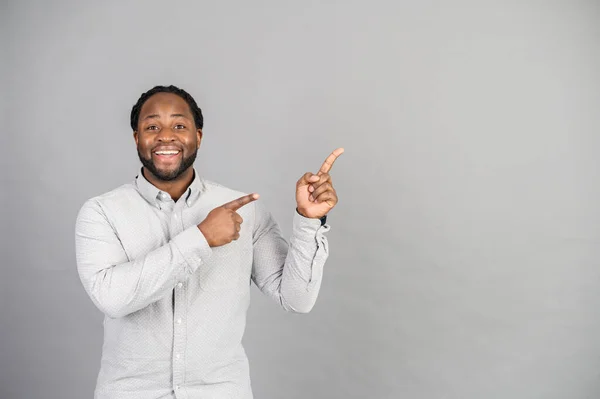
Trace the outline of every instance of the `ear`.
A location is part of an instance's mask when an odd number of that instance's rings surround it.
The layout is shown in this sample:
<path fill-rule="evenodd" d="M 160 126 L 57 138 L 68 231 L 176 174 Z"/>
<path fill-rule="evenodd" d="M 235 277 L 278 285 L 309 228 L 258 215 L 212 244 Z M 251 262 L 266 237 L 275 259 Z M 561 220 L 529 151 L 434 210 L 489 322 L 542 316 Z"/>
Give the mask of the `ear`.
<path fill-rule="evenodd" d="M 137 131 L 133 131 L 133 134 L 134 140 L 136 144 L 137 147 L 138 144 L 138 133 Z"/>
<path fill-rule="evenodd" d="M 197 148 L 199 148 L 201 144 L 201 142 L 203 135 L 202 129 L 197 129 Z"/>

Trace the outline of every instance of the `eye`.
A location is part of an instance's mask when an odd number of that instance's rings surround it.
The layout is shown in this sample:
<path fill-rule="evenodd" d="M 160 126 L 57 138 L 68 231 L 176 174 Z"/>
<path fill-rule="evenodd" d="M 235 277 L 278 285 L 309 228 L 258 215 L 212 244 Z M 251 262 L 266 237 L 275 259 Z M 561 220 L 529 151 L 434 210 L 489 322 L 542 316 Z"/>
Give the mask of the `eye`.
<path fill-rule="evenodd" d="M 175 129 L 185 129 L 185 126 L 181 124 L 177 124 L 176 126 L 175 124 Z"/>
<path fill-rule="evenodd" d="M 146 127 L 146 130 L 158 130 L 158 127 L 155 125 L 150 125 Z"/>

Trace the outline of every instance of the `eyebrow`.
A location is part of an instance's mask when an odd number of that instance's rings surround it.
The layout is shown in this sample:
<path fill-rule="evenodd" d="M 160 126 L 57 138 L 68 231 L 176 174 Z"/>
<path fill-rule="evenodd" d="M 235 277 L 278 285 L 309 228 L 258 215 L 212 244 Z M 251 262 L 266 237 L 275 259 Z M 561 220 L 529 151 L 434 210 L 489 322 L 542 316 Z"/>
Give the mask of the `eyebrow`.
<path fill-rule="evenodd" d="M 157 114 L 152 114 L 150 115 L 146 115 L 148 116 L 144 117 L 144 120 L 149 119 L 153 119 L 151 118 L 157 119 L 161 117 Z M 183 117 L 188 119 L 190 118 L 183 114 L 171 114 L 170 117 Z"/>

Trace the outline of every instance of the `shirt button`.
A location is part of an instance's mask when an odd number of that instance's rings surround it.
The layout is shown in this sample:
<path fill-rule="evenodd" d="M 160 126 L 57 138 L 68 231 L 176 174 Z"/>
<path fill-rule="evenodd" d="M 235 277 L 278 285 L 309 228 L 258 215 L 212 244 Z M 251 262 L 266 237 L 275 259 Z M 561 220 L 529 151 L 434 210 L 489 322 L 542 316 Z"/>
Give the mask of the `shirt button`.
<path fill-rule="evenodd" d="M 177 285 L 178 288 L 181 288 L 183 285 L 183 283 L 179 282 Z"/>
<path fill-rule="evenodd" d="M 180 359 L 181 355 L 179 353 L 177 354 L 176 355 L 176 359 Z"/>
<path fill-rule="evenodd" d="M 176 390 L 179 390 L 181 388 L 180 385 L 177 385 L 176 388 Z"/>
<path fill-rule="evenodd" d="M 181 324 L 182 320 L 180 317 L 179 320 L 178 318 L 176 322 L 178 323 L 176 324 Z"/>

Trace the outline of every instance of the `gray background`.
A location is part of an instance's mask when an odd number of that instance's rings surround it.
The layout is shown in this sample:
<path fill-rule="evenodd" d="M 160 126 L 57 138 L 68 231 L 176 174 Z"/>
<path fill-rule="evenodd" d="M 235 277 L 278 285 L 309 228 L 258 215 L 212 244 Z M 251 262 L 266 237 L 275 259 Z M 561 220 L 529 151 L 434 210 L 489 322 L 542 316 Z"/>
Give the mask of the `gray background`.
<path fill-rule="evenodd" d="M 255 290 L 245 339 L 256 398 L 600 398 L 600 235 L 598 153 L 600 141 L 600 3 L 591 1 L 273 1 L 202 2 L 132 1 L 85 2 L 13 1 L 2 4 L 2 213 L 2 274 L 0 278 L 0 399 L 91 398 L 99 365 L 102 339 L 102 316 L 85 294 L 76 272 L 73 229 L 77 211 L 85 200 L 133 179 L 139 166 L 129 125 L 129 110 L 140 94 L 156 84 L 177 84 L 195 95 L 206 116 L 204 140 L 196 166 L 204 176 L 241 191 L 257 191 L 288 235 L 294 211 L 294 183 L 305 171 L 315 171 L 331 150 L 340 145 L 347 149 L 332 171 L 340 202 L 330 216 L 330 255 L 318 304 L 309 315 L 286 314 Z"/>

